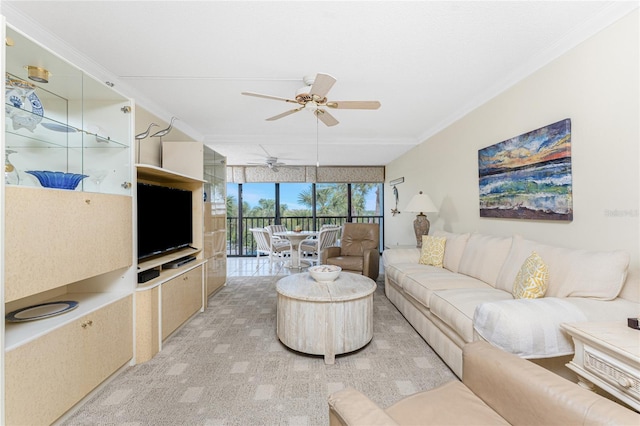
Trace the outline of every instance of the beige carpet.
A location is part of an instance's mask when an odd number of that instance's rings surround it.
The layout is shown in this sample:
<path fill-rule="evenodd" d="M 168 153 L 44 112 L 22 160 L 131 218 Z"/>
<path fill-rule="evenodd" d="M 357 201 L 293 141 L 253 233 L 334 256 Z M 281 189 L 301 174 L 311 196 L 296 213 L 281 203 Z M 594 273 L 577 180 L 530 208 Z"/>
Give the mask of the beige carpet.
<path fill-rule="evenodd" d="M 369 344 L 357 352 L 337 356 L 335 365 L 325 365 L 322 357 L 299 354 L 288 349 L 279 342 L 276 336 L 276 299 L 275 284 L 280 277 L 229 277 L 227 286 L 210 298 L 208 309 L 194 318 L 165 343 L 163 351 L 146 363 L 127 368 L 64 421 L 67 425 L 328 425 L 327 395 L 347 386 L 356 387 L 384 407 L 414 392 L 432 388 L 451 380 L 456 380 L 454 375 L 384 296 L 383 284 L 379 282 L 374 298 L 374 338 Z"/>

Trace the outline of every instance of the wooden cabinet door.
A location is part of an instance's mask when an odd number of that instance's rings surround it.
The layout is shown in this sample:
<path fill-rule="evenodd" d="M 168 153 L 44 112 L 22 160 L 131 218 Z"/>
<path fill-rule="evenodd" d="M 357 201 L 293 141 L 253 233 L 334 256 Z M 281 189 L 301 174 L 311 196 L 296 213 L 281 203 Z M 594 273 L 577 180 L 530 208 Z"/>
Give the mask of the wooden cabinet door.
<path fill-rule="evenodd" d="M 50 424 L 60 417 L 132 357 L 132 296 L 129 296 L 48 333 L 5 354 L 5 413 L 7 425 L 38 425 Z"/>
<path fill-rule="evenodd" d="M 86 316 L 84 338 L 83 345 L 85 366 L 84 381 L 88 393 L 122 366 L 133 357 L 133 324 L 132 317 L 133 311 L 131 295 Z"/>
<path fill-rule="evenodd" d="M 6 186 L 5 228 L 5 303 L 132 265 L 132 200 L 129 196 L 36 188 Z"/>
<path fill-rule="evenodd" d="M 85 319 L 79 319 L 15 349 L 5 353 L 5 419 L 8 425 L 41 425 L 50 424 L 86 395 L 81 365 L 84 363 L 83 344 L 84 331 L 81 324 Z"/>
<path fill-rule="evenodd" d="M 208 261 L 206 265 L 207 277 L 207 296 L 209 296 L 225 284 L 226 280 L 226 258 L 218 255 L 218 256 L 212 258 Z"/>
<path fill-rule="evenodd" d="M 203 267 L 199 266 L 162 284 L 161 293 L 162 305 L 162 340 L 164 340 L 203 306 L 203 299 L 202 295 L 203 287 Z"/>

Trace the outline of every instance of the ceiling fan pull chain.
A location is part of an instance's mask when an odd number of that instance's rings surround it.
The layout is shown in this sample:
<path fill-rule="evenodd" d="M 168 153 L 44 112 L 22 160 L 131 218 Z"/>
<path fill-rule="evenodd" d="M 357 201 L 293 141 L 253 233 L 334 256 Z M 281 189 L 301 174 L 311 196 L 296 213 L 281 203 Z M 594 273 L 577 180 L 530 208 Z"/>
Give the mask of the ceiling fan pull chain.
<path fill-rule="evenodd" d="M 316 165 L 317 169 L 319 166 L 319 129 L 318 131 L 319 125 L 319 118 L 317 113 L 316 116 L 316 159 L 317 157 Z"/>

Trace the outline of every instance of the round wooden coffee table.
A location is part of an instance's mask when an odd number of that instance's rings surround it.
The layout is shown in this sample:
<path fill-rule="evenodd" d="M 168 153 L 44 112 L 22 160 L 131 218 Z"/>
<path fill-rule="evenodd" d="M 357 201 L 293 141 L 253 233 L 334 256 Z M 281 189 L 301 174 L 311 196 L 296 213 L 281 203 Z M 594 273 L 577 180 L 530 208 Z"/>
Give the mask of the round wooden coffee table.
<path fill-rule="evenodd" d="M 341 272 L 337 280 L 332 282 L 317 282 L 307 273 L 296 274 L 280 279 L 277 284 L 277 335 L 281 342 L 293 350 L 309 354 L 324 355 L 325 364 L 334 364 L 336 354 L 346 353 L 359 349 L 366 345 L 373 337 L 373 294 L 376 288 L 376 283 L 368 277 L 353 273 Z"/>

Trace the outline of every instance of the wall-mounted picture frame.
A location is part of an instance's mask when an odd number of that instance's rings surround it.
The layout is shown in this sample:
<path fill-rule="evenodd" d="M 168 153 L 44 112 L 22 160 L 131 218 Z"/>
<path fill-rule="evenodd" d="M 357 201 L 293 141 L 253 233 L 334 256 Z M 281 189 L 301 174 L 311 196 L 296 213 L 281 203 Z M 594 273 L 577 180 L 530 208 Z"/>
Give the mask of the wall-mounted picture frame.
<path fill-rule="evenodd" d="M 568 118 L 479 150 L 478 154 L 479 176 L 479 204 L 481 217 L 573 221 L 571 146 L 571 120 Z"/>

